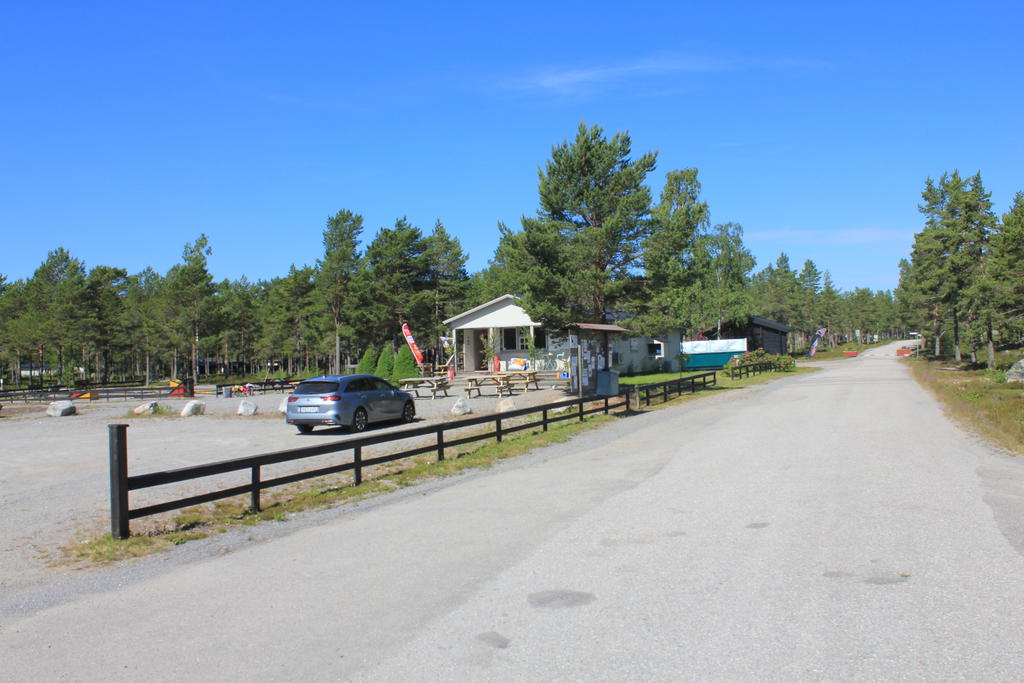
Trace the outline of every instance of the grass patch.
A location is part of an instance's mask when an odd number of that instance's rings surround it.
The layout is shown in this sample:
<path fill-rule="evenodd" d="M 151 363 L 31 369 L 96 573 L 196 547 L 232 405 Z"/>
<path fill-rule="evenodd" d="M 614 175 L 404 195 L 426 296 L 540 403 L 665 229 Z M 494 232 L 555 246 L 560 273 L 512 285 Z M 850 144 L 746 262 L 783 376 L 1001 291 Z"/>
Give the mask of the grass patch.
<path fill-rule="evenodd" d="M 134 407 L 126 412 L 125 417 L 133 419 L 166 417 L 177 416 L 177 411 L 167 406 L 158 403 L 154 412 L 147 412 L 140 414 L 134 413 Z"/>
<path fill-rule="evenodd" d="M 947 414 L 964 427 L 1017 455 L 1024 455 L 1024 387 L 1019 383 L 1005 383 L 1005 370 L 977 370 L 943 369 L 951 367 L 948 362 L 922 359 L 908 361 L 912 374 L 919 383 L 934 394 L 942 404 Z"/>

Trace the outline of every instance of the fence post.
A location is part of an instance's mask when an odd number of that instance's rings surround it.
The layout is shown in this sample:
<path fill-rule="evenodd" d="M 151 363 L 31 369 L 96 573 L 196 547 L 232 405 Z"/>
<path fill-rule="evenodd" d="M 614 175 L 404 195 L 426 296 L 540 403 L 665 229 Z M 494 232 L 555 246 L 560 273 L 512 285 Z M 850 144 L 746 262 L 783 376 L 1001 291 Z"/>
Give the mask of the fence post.
<path fill-rule="evenodd" d="M 127 539 L 130 533 L 128 511 L 127 464 L 127 446 L 126 431 L 129 425 L 125 424 L 108 424 L 111 510 L 111 533 L 114 538 L 121 539 Z"/>
<path fill-rule="evenodd" d="M 584 421 L 584 403 L 583 399 L 579 399 L 578 403 L 579 411 L 579 421 L 582 422 Z"/>
<path fill-rule="evenodd" d="M 353 448 L 354 468 L 354 485 L 359 486 L 362 482 L 361 450 L 361 446 L 356 446 Z"/>
<path fill-rule="evenodd" d="M 499 416 L 496 420 L 496 443 L 502 443 L 502 436 L 501 419 Z"/>
<path fill-rule="evenodd" d="M 607 415 L 609 411 L 609 400 L 607 396 L 605 396 L 604 399 L 604 414 Z"/>
<path fill-rule="evenodd" d="M 544 409 L 542 412 L 542 426 L 543 432 L 548 432 L 548 410 Z"/>
<path fill-rule="evenodd" d="M 443 428 L 439 428 L 437 432 L 437 458 L 439 462 L 444 460 L 444 445 Z"/>
<path fill-rule="evenodd" d="M 251 468 L 251 490 L 250 511 L 255 513 L 260 511 L 260 466 L 256 465 Z"/>

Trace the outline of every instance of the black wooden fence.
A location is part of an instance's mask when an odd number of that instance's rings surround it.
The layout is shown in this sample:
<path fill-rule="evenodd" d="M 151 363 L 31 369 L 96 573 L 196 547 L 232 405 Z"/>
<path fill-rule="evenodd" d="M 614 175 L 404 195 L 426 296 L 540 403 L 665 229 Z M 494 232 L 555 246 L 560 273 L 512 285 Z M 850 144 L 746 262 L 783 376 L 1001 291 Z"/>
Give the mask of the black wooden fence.
<path fill-rule="evenodd" d="M 618 409 L 629 410 L 629 393 L 611 397 L 573 399 L 491 415 L 468 418 L 315 446 L 287 450 L 152 473 L 129 476 L 127 472 L 127 424 L 108 424 L 111 503 L 111 533 L 116 539 L 128 538 L 130 520 L 238 495 L 250 494 L 250 510 L 260 510 L 260 494 L 262 490 L 303 480 L 346 471 L 353 471 L 355 485 L 361 483 L 364 468 L 427 453 L 436 453 L 438 461 L 444 460 L 446 450 L 464 444 L 492 438 L 501 443 L 504 434 L 539 427 L 546 431 L 550 424 L 569 419 L 583 419 L 586 415 Z M 227 473 L 247 470 L 251 473 L 247 484 L 138 508 L 130 508 L 128 498 L 131 491 Z M 351 461 L 269 479 L 262 479 L 261 467 L 317 456 L 351 450 Z M 413 438 L 434 435 L 434 442 L 371 458 L 363 458 L 362 449 L 368 446 Z M 446 438 L 446 432 L 493 422 L 493 430 L 454 438 Z M 540 413 L 540 419 L 510 424 L 511 420 Z"/>
<path fill-rule="evenodd" d="M 111 508 L 111 533 L 115 538 L 124 539 L 130 535 L 130 520 L 235 496 L 249 494 L 251 511 L 260 511 L 260 495 L 263 490 L 304 480 L 352 470 L 356 486 L 362 482 L 364 468 L 427 453 L 435 453 L 438 461 L 445 460 L 447 450 L 464 444 L 493 438 L 501 443 L 503 435 L 539 427 L 546 432 L 550 424 L 569 419 L 583 420 L 586 415 L 617 410 L 628 412 L 633 402 L 650 405 L 652 398 L 660 398 L 665 402 L 687 390 L 691 392 L 717 383 L 716 372 L 710 372 L 660 383 L 624 388 L 617 396 L 574 398 L 507 412 L 443 422 L 375 435 L 367 435 L 338 442 L 287 450 L 140 475 L 128 475 L 127 424 L 108 424 Z M 238 471 L 249 471 L 249 482 L 241 485 L 137 508 L 130 508 L 129 492 Z M 351 451 L 351 459 L 332 465 L 269 479 L 262 478 L 262 467 L 318 456 Z M 363 447 L 433 435 L 433 442 L 370 458 L 363 458 Z M 468 427 L 493 424 L 492 430 L 450 438 L 445 434 Z M 538 415 L 539 419 L 520 421 L 516 419 Z"/>
<path fill-rule="evenodd" d="M 763 362 L 745 364 L 743 365 L 728 366 L 726 369 L 731 379 L 744 378 L 751 375 L 756 375 L 765 372 L 773 371 L 774 367 L 772 363 L 763 361 Z"/>
<path fill-rule="evenodd" d="M 698 385 L 702 388 L 717 384 L 717 373 L 713 371 L 696 375 L 674 379 L 652 384 L 638 385 L 633 388 L 646 406 L 650 406 L 652 398 L 660 395 L 663 402 L 669 401 L 673 394 L 678 396 L 688 389 L 690 393 L 696 392 Z"/>

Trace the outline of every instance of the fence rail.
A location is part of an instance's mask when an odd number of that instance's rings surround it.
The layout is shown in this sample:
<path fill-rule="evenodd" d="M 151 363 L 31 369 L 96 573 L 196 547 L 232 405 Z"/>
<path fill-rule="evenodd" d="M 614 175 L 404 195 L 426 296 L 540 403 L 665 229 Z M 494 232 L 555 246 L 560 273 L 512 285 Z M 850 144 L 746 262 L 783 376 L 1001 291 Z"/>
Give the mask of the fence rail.
<path fill-rule="evenodd" d="M 17 390 L 0 392 L 0 402 L 41 403 L 62 400 L 91 401 L 165 398 L 174 397 L 194 397 L 195 391 L 190 382 L 174 387 L 112 387 L 85 389 L 54 388 L 43 390 Z"/>
<path fill-rule="evenodd" d="M 436 453 L 438 462 L 444 460 L 446 450 L 465 444 L 493 438 L 500 443 L 504 435 L 538 427 L 546 432 L 550 424 L 571 419 L 582 420 L 587 415 L 619 409 L 629 410 L 631 391 L 615 396 L 566 400 L 497 414 L 468 418 L 378 435 L 364 436 L 339 442 L 287 450 L 140 475 L 128 475 L 127 424 L 108 424 L 111 503 L 111 533 L 115 538 L 126 539 L 130 532 L 130 520 L 234 496 L 249 494 L 251 511 L 260 511 L 260 494 L 265 489 L 345 471 L 353 471 L 354 484 L 361 484 L 364 468 L 427 453 Z M 250 483 L 137 508 L 129 507 L 129 495 L 131 491 L 245 470 L 250 472 Z M 262 479 L 262 467 L 344 451 L 352 451 L 351 461 L 268 479 Z M 436 436 L 433 442 L 370 458 L 363 458 L 362 449 L 368 446 L 430 435 Z M 446 432 L 484 424 L 494 424 L 493 430 L 453 438 L 445 438 Z M 540 419 L 513 424 L 508 421 L 540 413 Z M 568 408 L 566 412 L 553 412 Z"/>
<path fill-rule="evenodd" d="M 760 362 L 726 367 L 728 372 L 731 379 L 744 378 L 751 375 L 756 375 L 765 372 L 773 371 L 773 364 L 770 362 Z"/>
<path fill-rule="evenodd" d="M 717 373 L 713 371 L 696 375 L 674 379 L 656 383 L 635 386 L 634 389 L 645 406 L 650 406 L 652 398 L 660 393 L 664 403 L 670 400 L 672 392 L 677 396 L 681 395 L 686 387 L 690 393 L 696 392 L 698 383 L 702 389 L 709 385 L 717 385 Z"/>
<path fill-rule="evenodd" d="M 655 397 L 667 401 L 688 389 L 692 392 L 717 383 L 716 372 L 711 372 L 659 383 L 625 388 L 616 396 L 574 398 L 497 414 L 472 417 L 375 435 L 367 435 L 332 443 L 286 450 L 139 475 L 128 475 L 127 424 L 108 424 L 111 508 L 111 534 L 121 540 L 130 536 L 130 520 L 230 497 L 248 494 L 250 511 L 260 511 L 262 490 L 304 480 L 352 470 L 355 485 L 361 484 L 365 468 L 428 453 L 435 453 L 438 461 L 444 461 L 447 451 L 461 445 L 494 438 L 499 444 L 505 435 L 538 427 L 546 432 L 551 424 L 573 419 L 581 421 L 588 415 L 618 410 L 628 412 L 634 402 L 649 406 Z M 249 471 L 249 483 L 136 508 L 130 508 L 129 493 L 134 491 L 222 474 Z M 351 457 L 343 462 L 268 479 L 263 478 L 263 467 L 319 456 L 351 451 Z M 362 450 L 369 446 L 433 435 L 433 440 L 394 452 L 364 459 Z M 445 435 L 453 431 L 493 423 L 491 430 L 450 438 Z M 517 419 L 540 414 L 538 418 L 524 421 Z"/>

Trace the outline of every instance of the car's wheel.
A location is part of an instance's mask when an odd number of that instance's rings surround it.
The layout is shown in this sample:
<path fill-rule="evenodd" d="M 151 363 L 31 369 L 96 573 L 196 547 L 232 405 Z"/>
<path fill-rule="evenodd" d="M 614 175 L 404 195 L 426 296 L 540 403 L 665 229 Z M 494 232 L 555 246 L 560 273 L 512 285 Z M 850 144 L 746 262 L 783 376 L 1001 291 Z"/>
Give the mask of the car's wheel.
<path fill-rule="evenodd" d="M 402 418 L 404 422 L 409 423 L 413 422 L 415 419 L 415 407 L 412 401 L 408 401 L 405 405 L 403 409 Z"/>
<path fill-rule="evenodd" d="M 368 419 L 366 411 L 361 407 L 356 409 L 355 414 L 354 412 L 351 429 L 356 432 L 361 432 L 365 430 L 368 423 Z"/>
<path fill-rule="evenodd" d="M 302 434 L 310 434 L 313 430 L 313 425 L 303 424 L 299 424 L 301 425 L 296 425 L 299 433 Z"/>

